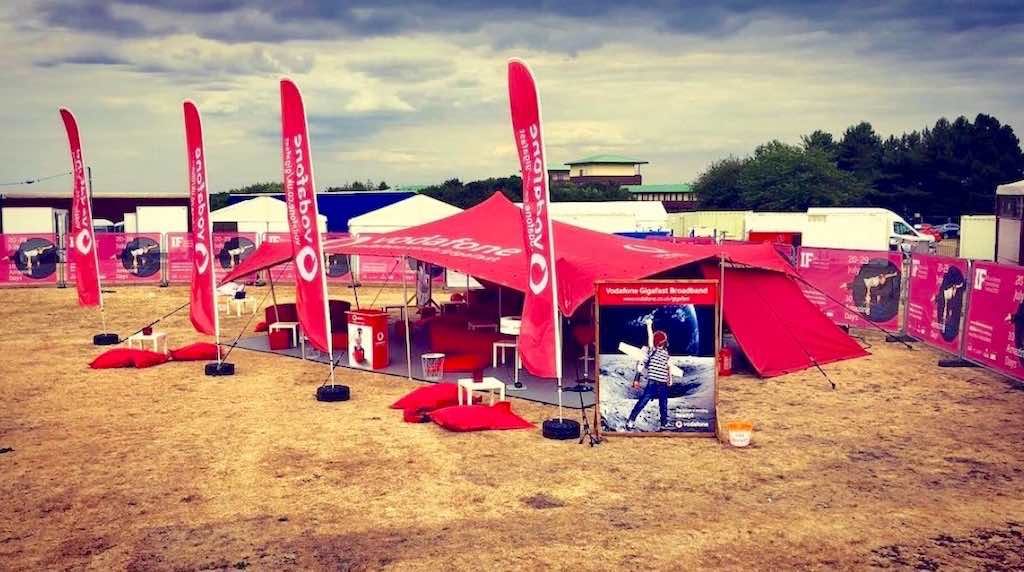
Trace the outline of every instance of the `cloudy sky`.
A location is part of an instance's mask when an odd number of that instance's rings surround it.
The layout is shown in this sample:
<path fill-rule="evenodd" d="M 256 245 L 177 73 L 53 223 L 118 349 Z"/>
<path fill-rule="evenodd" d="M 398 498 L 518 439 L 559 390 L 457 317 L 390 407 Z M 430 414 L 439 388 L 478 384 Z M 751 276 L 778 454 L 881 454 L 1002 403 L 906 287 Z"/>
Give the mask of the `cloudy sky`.
<path fill-rule="evenodd" d="M 217 190 L 280 177 L 278 79 L 287 74 L 303 89 L 309 120 L 318 187 L 366 178 L 408 184 L 509 175 L 518 169 L 508 116 L 504 61 L 513 55 L 527 59 L 538 78 L 544 107 L 545 131 L 552 164 L 596 153 L 620 153 L 648 160 L 646 183 L 689 182 L 714 159 L 746 153 L 772 137 L 791 142 L 817 127 L 838 133 L 852 123 L 869 119 L 882 134 L 922 128 L 939 118 L 988 112 L 1024 132 L 1024 9 L 1019 1 L 901 1 L 819 4 L 746 0 L 703 2 L 421 0 L 410 2 L 267 0 L 4 0 L 0 7 L 0 182 L 50 175 L 68 168 L 67 146 L 56 108 L 69 106 L 78 117 L 97 191 L 183 191 L 186 183 L 181 99 L 194 98 L 203 114 L 212 189 Z M 38 185 L 56 191 L 71 187 L 68 178 Z"/>

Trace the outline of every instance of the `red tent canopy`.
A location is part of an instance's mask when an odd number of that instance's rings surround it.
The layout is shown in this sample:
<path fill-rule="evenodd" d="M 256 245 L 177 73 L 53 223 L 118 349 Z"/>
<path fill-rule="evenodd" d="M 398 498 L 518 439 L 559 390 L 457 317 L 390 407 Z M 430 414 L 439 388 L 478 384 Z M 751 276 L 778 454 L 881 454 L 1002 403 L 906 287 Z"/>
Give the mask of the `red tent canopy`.
<path fill-rule="evenodd" d="M 434 264 L 521 291 L 528 287 L 527 262 L 522 243 L 521 217 L 515 205 L 499 192 L 480 204 L 438 221 L 374 236 L 355 236 L 325 241 L 324 250 L 329 253 L 361 254 L 383 256 L 406 256 Z M 557 254 L 560 308 L 564 315 L 570 315 L 594 294 L 594 281 L 606 279 L 636 279 L 650 277 L 695 262 L 722 257 L 740 266 L 791 274 L 793 270 L 770 244 L 694 245 L 634 239 L 589 230 L 555 221 L 554 231 Z M 224 278 L 225 282 L 291 260 L 290 244 L 265 244 Z"/>

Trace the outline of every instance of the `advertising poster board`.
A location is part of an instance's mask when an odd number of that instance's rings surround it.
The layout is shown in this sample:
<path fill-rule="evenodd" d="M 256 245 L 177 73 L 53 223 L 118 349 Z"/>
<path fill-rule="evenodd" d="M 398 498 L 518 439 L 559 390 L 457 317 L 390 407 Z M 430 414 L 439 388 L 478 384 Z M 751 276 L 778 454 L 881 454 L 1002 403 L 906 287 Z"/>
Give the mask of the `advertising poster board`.
<path fill-rule="evenodd" d="M 1024 380 L 1024 267 L 998 264 L 991 262 L 976 261 L 971 274 L 969 300 L 965 328 L 964 358 L 993 369 L 1015 379 Z"/>
<path fill-rule="evenodd" d="M 692 435 L 715 436 L 717 428 L 717 367 L 716 362 L 718 306 L 718 282 L 714 280 L 649 280 L 600 282 L 596 286 L 597 344 L 597 371 L 598 431 L 604 435 Z M 649 351 L 652 341 L 667 353 L 667 372 L 658 352 Z M 658 381 L 670 378 L 669 384 Z"/>
<path fill-rule="evenodd" d="M 213 232 L 213 243 L 217 284 L 240 263 L 253 253 L 257 246 L 257 235 L 253 232 Z"/>
<path fill-rule="evenodd" d="M 294 264 L 289 262 L 268 269 L 262 272 L 264 274 L 269 274 L 275 283 L 289 283 L 293 284 L 295 280 Z M 272 244 L 283 243 L 290 243 L 291 238 L 288 232 L 267 232 L 262 234 L 262 241 Z"/>
<path fill-rule="evenodd" d="M 899 315 L 902 278 L 902 255 L 896 252 L 870 251 L 799 247 L 797 273 L 814 287 L 801 283 L 801 287 L 807 299 L 816 305 L 836 324 L 861 328 L 871 327 L 869 321 L 889 332 L 899 331 Z"/>
<path fill-rule="evenodd" d="M 162 266 L 161 237 L 160 233 L 95 233 L 95 244 L 98 261 L 100 282 L 108 284 L 158 283 L 162 280 L 161 271 Z M 75 264 L 69 262 L 68 282 L 72 283 L 77 275 L 75 271 Z"/>
<path fill-rule="evenodd" d="M 58 249 L 56 245 L 56 238 L 54 234 L 38 233 L 40 234 L 0 234 L 0 243 L 3 247 L 4 259 L 0 267 L 0 286 L 30 286 L 44 284 L 55 284 L 57 280 Z"/>
<path fill-rule="evenodd" d="M 909 292 L 906 310 L 905 329 L 908 334 L 934 347 L 955 354 L 959 354 L 961 343 L 961 321 L 966 304 L 968 261 L 956 258 L 916 253 L 911 258 L 908 285 Z"/>

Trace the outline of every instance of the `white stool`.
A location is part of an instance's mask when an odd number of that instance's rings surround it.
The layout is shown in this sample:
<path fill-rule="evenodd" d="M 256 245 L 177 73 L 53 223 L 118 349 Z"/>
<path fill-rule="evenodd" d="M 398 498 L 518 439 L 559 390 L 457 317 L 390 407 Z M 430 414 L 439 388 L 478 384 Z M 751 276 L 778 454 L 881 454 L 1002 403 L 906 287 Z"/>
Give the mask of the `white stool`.
<path fill-rule="evenodd" d="M 228 304 L 229 308 L 233 308 L 235 310 L 236 316 L 241 317 L 247 310 L 247 303 L 249 300 L 249 298 L 232 298 L 228 300 Z"/>
<path fill-rule="evenodd" d="M 520 367 L 520 357 L 517 350 L 517 343 L 513 340 L 499 340 L 492 343 L 492 368 L 496 368 L 498 365 L 500 355 L 500 363 L 504 365 L 506 358 L 506 350 L 511 349 L 514 353 L 514 358 L 516 361 L 516 368 Z"/>
<path fill-rule="evenodd" d="M 290 330 L 292 335 L 293 346 L 299 346 L 299 322 L 278 321 L 273 323 L 268 326 L 268 333 L 280 330 Z"/>
<path fill-rule="evenodd" d="M 462 378 L 457 380 L 458 390 L 458 404 L 460 405 L 473 403 L 473 390 L 488 390 L 490 395 L 490 404 L 494 405 L 494 390 L 500 391 L 500 400 L 505 401 L 505 384 L 496 378 L 492 377 L 484 377 L 480 382 L 476 382 L 471 378 Z M 463 391 L 466 395 L 465 403 L 463 399 Z"/>
<path fill-rule="evenodd" d="M 144 349 L 145 342 L 152 342 L 154 352 L 160 352 L 160 344 L 163 343 L 164 349 L 162 353 L 169 354 L 167 338 L 167 334 L 163 332 L 154 332 L 150 334 L 137 333 L 131 336 L 126 340 L 128 348 L 132 348 L 136 341 L 139 345 L 139 349 Z"/>

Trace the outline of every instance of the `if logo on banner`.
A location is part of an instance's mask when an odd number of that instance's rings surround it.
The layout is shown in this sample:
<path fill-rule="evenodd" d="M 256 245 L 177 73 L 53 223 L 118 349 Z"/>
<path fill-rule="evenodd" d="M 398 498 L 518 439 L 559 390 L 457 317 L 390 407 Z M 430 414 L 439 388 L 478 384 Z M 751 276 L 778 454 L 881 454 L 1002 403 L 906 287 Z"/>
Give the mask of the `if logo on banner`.
<path fill-rule="evenodd" d="M 981 268 L 975 269 L 974 280 L 974 290 L 982 290 L 987 276 L 987 269 Z"/>
<path fill-rule="evenodd" d="M 803 250 L 800 254 L 800 268 L 810 268 L 811 264 L 814 259 L 814 252 L 803 252 Z"/>

